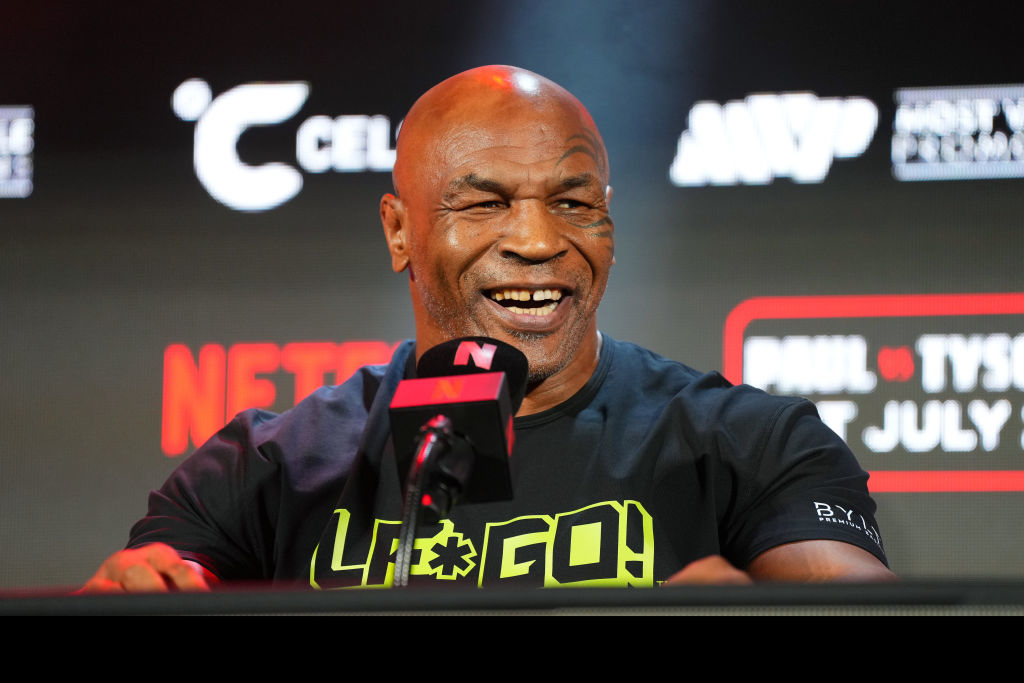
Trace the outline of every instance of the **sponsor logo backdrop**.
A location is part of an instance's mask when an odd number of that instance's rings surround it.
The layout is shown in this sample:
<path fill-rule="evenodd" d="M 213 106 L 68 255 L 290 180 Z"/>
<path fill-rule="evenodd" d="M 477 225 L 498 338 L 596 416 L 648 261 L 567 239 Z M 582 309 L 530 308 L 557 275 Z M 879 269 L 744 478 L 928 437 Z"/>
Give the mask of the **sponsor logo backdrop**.
<path fill-rule="evenodd" d="M 601 329 L 702 369 L 722 368 L 729 378 L 811 398 L 874 475 L 880 530 L 895 571 L 908 576 L 1024 576 L 1024 537 L 1014 523 L 1024 495 L 1024 336 L 1021 275 L 1023 77 L 1009 48 L 984 31 L 962 31 L 946 42 L 948 14 L 902 14 L 889 8 L 793 2 L 760 7 L 716 2 L 485 2 L 464 4 L 399 3 L 384 10 L 336 3 L 300 3 L 273 10 L 177 5 L 143 18 L 128 5 L 21 7 L 5 14 L 11 28 L 0 52 L 0 258 L 0 587 L 76 585 L 124 541 L 151 488 L 231 414 L 249 405 L 285 410 L 318 385 L 341 381 L 363 362 L 382 362 L 412 329 L 406 281 L 391 273 L 377 214 L 378 198 L 389 189 L 396 130 L 417 93 L 456 71 L 486 63 L 512 63 L 538 71 L 567 86 L 588 105 L 609 144 L 618 261 L 599 318 Z"/>

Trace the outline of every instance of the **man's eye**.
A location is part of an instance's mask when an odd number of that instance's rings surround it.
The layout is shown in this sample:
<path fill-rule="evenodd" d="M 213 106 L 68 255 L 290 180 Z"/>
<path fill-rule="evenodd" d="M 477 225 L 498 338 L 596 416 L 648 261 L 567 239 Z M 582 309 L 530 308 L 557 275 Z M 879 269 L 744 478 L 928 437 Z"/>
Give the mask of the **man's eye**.
<path fill-rule="evenodd" d="M 505 204 L 500 200 L 487 200 L 489 201 L 478 202 L 471 205 L 466 208 L 470 209 L 491 209 L 502 208 Z"/>
<path fill-rule="evenodd" d="M 556 202 L 556 207 L 563 209 L 571 209 L 590 208 L 585 203 L 570 199 L 561 199 Z"/>

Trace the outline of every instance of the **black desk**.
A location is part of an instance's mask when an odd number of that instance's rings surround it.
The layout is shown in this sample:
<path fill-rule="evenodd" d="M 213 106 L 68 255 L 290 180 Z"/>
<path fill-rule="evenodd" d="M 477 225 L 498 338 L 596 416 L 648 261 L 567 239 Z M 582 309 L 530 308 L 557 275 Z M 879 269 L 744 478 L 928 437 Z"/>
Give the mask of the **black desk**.
<path fill-rule="evenodd" d="M 738 587 L 677 587 L 644 589 L 452 590 L 430 589 L 350 590 L 326 591 L 237 588 L 202 594 L 192 593 L 127 595 L 68 595 L 64 593 L 12 592 L 0 593 L 0 616 L 30 615 L 693 615 L 1024 615 L 1024 582 L 995 581 L 933 582 L 904 582 L 890 584 L 828 585 L 766 584 Z"/>

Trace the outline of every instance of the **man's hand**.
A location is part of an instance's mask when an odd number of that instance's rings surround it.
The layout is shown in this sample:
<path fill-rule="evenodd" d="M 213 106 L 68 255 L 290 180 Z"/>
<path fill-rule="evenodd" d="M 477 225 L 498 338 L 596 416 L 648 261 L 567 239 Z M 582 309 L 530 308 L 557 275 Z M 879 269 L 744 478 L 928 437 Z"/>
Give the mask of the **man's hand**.
<path fill-rule="evenodd" d="M 665 581 L 662 585 L 742 585 L 754 583 L 752 579 L 747 573 L 736 568 L 720 555 L 713 555 L 702 558 L 691 563 Z"/>
<path fill-rule="evenodd" d="M 182 559 L 172 547 L 157 543 L 138 548 L 119 551 L 107 559 L 92 578 L 77 592 L 81 593 L 98 592 L 165 592 L 173 590 L 184 591 L 209 591 L 211 583 L 216 583 L 217 579 L 213 574 L 197 563 Z"/>

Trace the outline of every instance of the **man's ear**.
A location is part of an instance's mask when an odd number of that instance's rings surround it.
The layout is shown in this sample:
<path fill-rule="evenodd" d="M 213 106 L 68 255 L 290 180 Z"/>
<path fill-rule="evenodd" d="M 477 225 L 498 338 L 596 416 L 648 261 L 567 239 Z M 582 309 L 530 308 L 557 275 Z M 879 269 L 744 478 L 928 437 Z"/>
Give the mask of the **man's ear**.
<path fill-rule="evenodd" d="M 410 260 L 407 227 L 406 213 L 403 201 L 391 193 L 383 195 L 380 204 L 380 213 L 385 237 L 391 257 L 393 271 L 397 273 L 402 271 L 409 267 Z"/>

